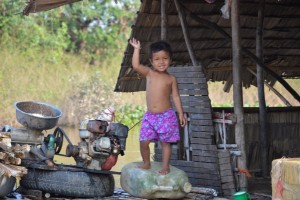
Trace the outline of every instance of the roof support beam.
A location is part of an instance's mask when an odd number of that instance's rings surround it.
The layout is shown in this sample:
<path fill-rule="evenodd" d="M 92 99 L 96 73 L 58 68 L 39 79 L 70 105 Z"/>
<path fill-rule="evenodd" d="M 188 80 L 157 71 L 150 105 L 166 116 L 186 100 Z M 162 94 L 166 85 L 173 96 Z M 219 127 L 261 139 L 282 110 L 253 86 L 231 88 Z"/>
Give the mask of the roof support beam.
<path fill-rule="evenodd" d="M 299 102 L 300 102 L 300 96 L 284 79 L 274 72 L 265 66 L 257 57 L 257 56 L 247 49 L 242 47 L 241 51 L 246 54 L 249 58 L 259 65 L 262 69 L 270 75 L 274 77 L 278 82 L 280 82 L 285 89 Z M 190 17 L 196 21 L 197 21 L 202 24 L 217 31 L 229 42 L 231 41 L 231 36 L 226 32 L 219 26 L 215 23 L 209 21 L 193 14 L 189 12 L 187 11 L 188 12 Z"/>
<path fill-rule="evenodd" d="M 174 0 L 175 4 L 177 10 L 181 25 L 185 41 L 190 57 L 192 62 L 193 66 L 200 66 L 202 69 L 203 72 L 203 68 L 202 66 L 196 59 L 195 54 L 192 47 L 190 39 L 188 30 L 186 21 L 183 10 L 181 4 L 177 1 L 179 0 Z"/>
<path fill-rule="evenodd" d="M 167 41 L 167 20 L 166 5 L 166 1 L 168 0 L 161 0 L 161 40 L 163 40 Z"/>
<path fill-rule="evenodd" d="M 283 103 L 287 106 L 291 107 L 292 106 L 290 102 L 277 90 L 266 81 L 264 81 L 264 85 L 270 89 L 274 94 L 278 96 Z M 247 70 L 252 74 L 257 77 L 257 75 L 251 68 L 247 67 Z"/>
<path fill-rule="evenodd" d="M 264 85 L 264 72 L 262 68 L 257 64 L 257 87 L 259 103 L 259 125 L 260 147 L 260 151 L 261 155 L 260 166 L 262 170 L 262 173 L 263 177 L 267 177 L 267 139 L 266 141 L 267 135 L 267 115 L 265 98 Z M 256 43 L 256 55 L 259 60 L 263 63 L 264 63 L 263 56 L 263 36 L 264 20 L 265 0 L 260 0 L 259 3 L 258 15 L 257 20 Z"/>
<path fill-rule="evenodd" d="M 242 52 L 241 51 L 241 47 L 240 24 L 239 1 L 240 0 L 231 0 L 231 16 L 232 38 L 232 60 L 233 72 L 232 70 L 233 76 L 233 94 L 234 112 L 236 116 L 237 120 L 235 127 L 235 140 L 237 145 L 241 152 L 241 156 L 237 158 L 238 168 L 243 169 L 247 169 L 245 145 L 244 122 L 243 98 L 241 73 L 242 71 L 241 56 Z M 247 178 L 245 174 L 241 174 L 239 180 L 239 185 L 238 189 L 247 190 Z"/>

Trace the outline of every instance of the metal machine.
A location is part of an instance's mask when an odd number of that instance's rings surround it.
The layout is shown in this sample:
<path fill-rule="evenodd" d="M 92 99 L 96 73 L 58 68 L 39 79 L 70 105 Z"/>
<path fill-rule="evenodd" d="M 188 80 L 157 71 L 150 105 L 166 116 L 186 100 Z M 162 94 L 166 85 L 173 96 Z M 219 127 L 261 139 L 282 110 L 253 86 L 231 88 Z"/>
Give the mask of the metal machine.
<path fill-rule="evenodd" d="M 25 167 L 28 171 L 21 179 L 21 186 L 26 189 L 42 190 L 45 193 L 55 193 L 56 195 L 80 197 L 92 197 L 91 195 L 102 197 L 111 195 L 114 187 L 114 181 L 113 177 L 109 171 L 117 162 L 118 155 L 124 155 L 128 131 L 128 127 L 120 123 L 109 122 L 101 120 L 86 120 L 80 125 L 79 134 L 81 141 L 74 146 L 62 128 L 56 127 L 53 133 L 47 134 L 47 130 L 51 129 L 55 127 L 62 112 L 56 107 L 46 103 L 33 101 L 15 102 L 16 114 L 17 121 L 25 127 L 19 128 L 15 128 L 5 125 L 0 133 L 0 163 Z M 102 181 L 108 182 L 111 186 L 108 190 L 104 187 L 105 190 L 94 187 L 77 188 L 78 183 L 71 189 L 66 188 L 61 192 L 64 185 L 57 185 L 57 180 L 48 180 L 54 177 L 59 180 L 63 172 L 66 179 L 70 178 L 69 182 L 80 181 L 86 179 L 93 182 Z M 57 164 L 53 161 L 54 155 L 73 157 L 76 162 L 76 166 Z M 66 154 L 60 154 L 65 139 L 68 143 L 66 150 Z M 74 180 L 72 173 L 80 174 L 81 180 Z M 37 172 L 49 177 L 44 176 L 36 179 Z M 43 184 L 49 184 L 45 188 Z"/>

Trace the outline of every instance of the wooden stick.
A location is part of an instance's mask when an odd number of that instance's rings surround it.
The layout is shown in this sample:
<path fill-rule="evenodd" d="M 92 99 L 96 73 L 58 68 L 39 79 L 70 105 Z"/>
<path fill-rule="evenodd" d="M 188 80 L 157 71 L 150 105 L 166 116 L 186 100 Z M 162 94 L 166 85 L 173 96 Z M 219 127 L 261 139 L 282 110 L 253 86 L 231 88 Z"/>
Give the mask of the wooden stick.
<path fill-rule="evenodd" d="M 196 60 L 196 59 L 191 43 L 188 31 L 186 19 L 185 20 L 184 14 L 181 7 L 180 2 L 179 4 L 178 0 L 174 0 L 175 4 L 178 14 L 180 20 L 183 33 L 185 40 L 186 45 L 192 62 L 193 66 L 200 66 L 203 71 L 202 65 Z"/>
<path fill-rule="evenodd" d="M 166 5 L 166 1 L 168 0 L 161 0 L 161 39 L 166 41 L 167 39 L 167 20 Z"/>

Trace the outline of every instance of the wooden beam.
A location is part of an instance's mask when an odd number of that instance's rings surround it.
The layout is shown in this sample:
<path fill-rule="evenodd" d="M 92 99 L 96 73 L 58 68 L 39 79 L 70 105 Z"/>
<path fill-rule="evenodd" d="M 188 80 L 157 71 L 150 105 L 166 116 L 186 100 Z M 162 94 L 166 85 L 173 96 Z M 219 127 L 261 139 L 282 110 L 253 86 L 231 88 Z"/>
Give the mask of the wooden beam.
<path fill-rule="evenodd" d="M 276 26 L 278 27 L 274 27 L 266 28 L 263 30 L 266 32 L 282 32 L 286 33 L 287 31 L 290 32 L 295 32 L 300 31 L 300 27 L 280 27 Z M 132 25 L 132 29 L 135 29 L 135 31 L 156 31 L 160 31 L 160 27 L 154 26 L 156 27 L 143 27 L 143 29 L 139 29 L 139 27 L 133 26 Z M 247 32 L 256 30 L 256 27 L 243 27 L 242 30 L 243 31 Z M 168 26 L 168 29 L 172 31 L 176 31 L 180 27 L 172 25 L 174 26 Z M 199 26 L 192 26 L 188 28 L 192 33 L 193 31 L 194 30 L 198 30 L 199 28 Z M 223 30 L 227 32 L 231 30 L 231 28 L 229 27 L 222 27 Z M 200 27 L 204 30 L 210 30 L 212 29 L 206 26 L 202 26 L 204 27 Z M 281 37 L 276 37 L 276 38 L 272 36 L 273 37 L 265 37 L 271 39 L 276 39 L 280 40 Z M 157 14 L 145 14 L 145 17 L 149 15 L 159 15 Z M 296 39 L 292 37 L 291 37 L 287 37 L 284 39 Z M 173 17 L 178 17 L 178 15 L 174 15 Z M 168 16 L 170 17 L 169 14 Z M 216 37 L 218 36 L 213 36 Z"/>
<path fill-rule="evenodd" d="M 267 177 L 268 173 L 267 168 L 267 140 L 266 142 L 267 134 L 267 119 L 266 104 L 265 100 L 264 83 L 265 82 L 264 73 L 263 69 L 257 64 L 257 86 L 259 105 L 259 125 L 260 147 L 260 152 L 261 156 L 260 161 L 260 168 L 262 169 L 262 173 L 263 177 Z M 263 38 L 264 18 L 265 4 L 265 0 L 260 0 L 259 3 L 257 21 L 256 42 L 256 55 L 259 60 L 263 63 L 264 63 L 263 56 Z"/>
<path fill-rule="evenodd" d="M 274 71 L 278 71 L 293 72 L 300 72 L 300 63 L 299 66 L 288 67 L 286 66 L 271 66 L 273 65 L 267 66 L 267 67 Z M 231 66 L 227 65 L 229 66 L 223 66 L 210 68 L 206 69 L 208 73 L 209 72 L 219 72 L 228 71 L 232 71 L 232 66 L 230 65 Z M 256 67 L 252 65 L 250 66 L 244 66 L 251 69 L 252 70 L 256 69 L 254 68 Z"/>
<path fill-rule="evenodd" d="M 176 8 L 178 13 L 178 17 L 179 17 L 183 33 L 186 45 L 191 59 L 193 65 L 196 66 L 200 66 L 202 69 L 200 70 L 204 71 L 203 70 L 202 66 L 196 59 L 191 43 L 187 26 L 186 20 L 180 4 L 179 4 L 178 0 L 174 0 Z"/>
<path fill-rule="evenodd" d="M 280 82 L 285 89 L 299 102 L 300 102 L 300 96 L 284 79 L 274 72 L 266 67 L 257 57 L 257 56 L 247 49 L 242 47 L 241 51 L 247 55 L 252 60 L 256 63 L 266 72 L 270 75 L 274 77 L 278 82 Z M 211 28 L 219 32 L 229 42 L 231 41 L 231 36 L 226 32 L 219 26 L 215 23 L 209 21 L 198 16 L 194 15 L 190 15 L 190 17 L 202 24 Z"/>
<path fill-rule="evenodd" d="M 142 12 L 145 13 L 150 12 L 150 11 L 152 7 L 151 4 L 152 6 L 152 0 L 144 0 L 142 4 L 141 3 L 140 11 L 138 12 Z"/>
<path fill-rule="evenodd" d="M 272 1 L 265 4 L 268 6 L 273 6 L 277 8 L 277 7 L 281 8 L 288 7 L 296 7 L 300 8 L 300 2 L 296 1 L 288 2 L 290 3 L 285 3 L 285 1 Z M 184 0 L 185 4 L 193 4 L 200 5 L 198 4 L 205 5 L 210 5 L 205 2 L 206 1 L 192 0 Z M 242 6 L 249 4 L 248 6 L 254 7 L 256 6 L 255 1 L 251 0 L 243 0 L 241 3 Z M 213 4 L 222 4 L 224 2 L 220 1 L 217 1 Z"/>
<path fill-rule="evenodd" d="M 229 93 L 231 87 L 233 83 L 232 77 L 232 73 L 229 74 L 231 75 L 228 75 L 226 82 L 223 88 L 223 91 Z"/>
<path fill-rule="evenodd" d="M 292 105 L 282 94 L 269 84 L 266 82 L 265 83 L 265 84 L 272 92 L 278 96 L 283 103 L 287 106 L 292 107 Z"/>
<path fill-rule="evenodd" d="M 238 168 L 243 169 L 247 169 L 245 145 L 244 121 L 243 99 L 242 88 L 242 83 L 241 74 L 242 70 L 241 57 L 242 50 L 241 47 L 240 24 L 239 0 L 231 0 L 231 16 L 232 38 L 232 50 L 233 56 L 232 54 L 233 76 L 233 94 L 234 108 L 234 112 L 237 118 L 237 121 L 235 127 L 235 140 L 241 152 L 241 156 L 237 158 Z M 240 174 L 239 182 L 239 186 L 238 190 L 247 190 L 247 178 L 245 174 Z"/>
<path fill-rule="evenodd" d="M 167 41 L 167 20 L 166 5 L 166 1 L 168 0 L 161 0 L 161 40 L 163 40 Z"/>
<path fill-rule="evenodd" d="M 283 103 L 287 106 L 292 106 L 290 102 L 289 104 L 289 101 L 278 91 L 273 87 L 266 81 L 264 81 L 264 85 L 270 89 L 274 94 L 278 96 Z M 251 69 L 247 67 L 247 70 L 255 76 L 257 76 L 257 74 Z M 267 108 L 266 109 L 267 111 Z"/>

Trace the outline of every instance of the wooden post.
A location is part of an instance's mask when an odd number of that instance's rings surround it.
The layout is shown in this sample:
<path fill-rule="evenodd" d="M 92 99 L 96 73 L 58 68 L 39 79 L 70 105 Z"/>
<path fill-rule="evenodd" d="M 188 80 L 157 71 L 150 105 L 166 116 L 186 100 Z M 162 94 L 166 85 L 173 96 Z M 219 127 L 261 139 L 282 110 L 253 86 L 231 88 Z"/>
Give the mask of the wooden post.
<path fill-rule="evenodd" d="M 167 41 L 167 21 L 166 6 L 166 1 L 168 0 L 161 0 L 161 40 L 163 40 Z"/>
<path fill-rule="evenodd" d="M 264 72 L 262 68 L 261 68 L 258 64 L 256 68 L 257 70 L 257 86 L 258 90 L 259 108 L 259 124 L 260 146 L 260 153 L 261 157 L 260 161 L 260 166 L 262 170 L 262 176 L 265 177 L 268 175 L 267 171 L 267 139 L 266 141 L 267 135 L 267 115 L 265 98 L 264 87 Z M 264 63 L 263 56 L 263 36 L 264 20 L 265 0 L 260 0 L 259 3 L 258 17 L 257 21 L 256 38 L 256 55 L 259 60 L 263 63 Z"/>
<path fill-rule="evenodd" d="M 198 63 L 194 54 L 189 36 L 186 20 L 180 4 L 179 4 L 178 0 L 174 0 L 178 14 L 180 20 L 183 33 L 189 54 L 190 57 L 192 62 L 193 66 L 200 66 L 203 72 L 203 69 L 200 63 Z"/>
<path fill-rule="evenodd" d="M 237 118 L 237 121 L 235 127 L 235 139 L 239 149 L 240 147 L 241 154 L 238 158 L 238 168 L 242 169 L 246 169 L 247 166 L 246 161 L 245 143 L 244 128 L 244 117 L 243 102 L 242 83 L 241 72 L 242 68 L 241 63 L 241 46 L 240 27 L 239 16 L 240 18 L 239 11 L 239 0 L 232 0 L 231 9 L 231 15 L 232 37 L 232 50 L 233 56 L 232 60 L 233 72 L 232 70 L 233 76 L 233 94 L 234 108 L 234 112 Z M 245 174 L 240 174 L 239 183 L 239 188 L 245 190 L 247 189 L 247 180 Z"/>

